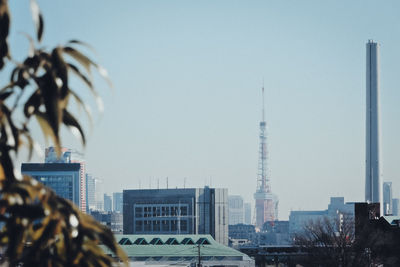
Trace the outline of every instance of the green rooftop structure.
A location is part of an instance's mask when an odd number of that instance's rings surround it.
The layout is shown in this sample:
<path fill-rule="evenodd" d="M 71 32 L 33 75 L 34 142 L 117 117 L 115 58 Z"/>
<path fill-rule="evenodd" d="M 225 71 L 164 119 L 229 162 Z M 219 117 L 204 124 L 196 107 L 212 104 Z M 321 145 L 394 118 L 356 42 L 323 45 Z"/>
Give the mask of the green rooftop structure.
<path fill-rule="evenodd" d="M 201 266 L 219 266 L 242 267 L 254 267 L 254 260 L 249 257 L 245 254 L 217 242 L 213 239 L 211 235 L 114 235 L 117 241 L 130 259 L 130 266 L 139 266 L 143 265 L 150 266 L 168 266 L 172 265 L 185 266 L 195 266 L 200 262 Z"/>

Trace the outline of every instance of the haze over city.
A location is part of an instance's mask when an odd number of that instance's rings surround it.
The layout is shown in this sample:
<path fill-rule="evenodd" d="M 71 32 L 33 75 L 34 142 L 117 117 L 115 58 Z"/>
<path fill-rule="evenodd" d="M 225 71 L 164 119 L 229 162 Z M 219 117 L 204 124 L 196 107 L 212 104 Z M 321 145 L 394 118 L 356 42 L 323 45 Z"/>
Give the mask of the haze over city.
<path fill-rule="evenodd" d="M 89 131 L 88 145 L 84 151 L 88 171 L 103 180 L 107 193 L 124 189 L 149 188 L 166 187 L 166 176 L 170 187 L 182 187 L 186 176 L 186 187 L 201 187 L 206 184 L 229 189 L 229 194 L 240 194 L 248 201 L 252 201 L 256 189 L 259 123 L 261 119 L 261 88 L 264 84 L 266 95 L 266 119 L 268 127 L 269 169 L 273 192 L 279 196 L 279 219 L 287 219 L 290 209 L 325 209 L 330 196 L 344 196 L 346 201 L 364 201 L 365 157 L 365 44 L 369 38 L 380 43 L 382 159 L 383 181 L 393 181 L 394 197 L 400 196 L 400 173 L 398 165 L 400 146 L 399 106 L 400 36 L 399 2 L 389 0 L 379 4 L 375 1 L 286 1 L 254 1 L 250 2 L 228 1 L 202 1 L 198 3 L 182 1 L 120 1 L 116 2 L 78 1 L 38 1 L 46 19 L 53 22 L 46 25 L 44 45 L 54 45 L 61 40 L 82 39 L 94 46 L 100 62 L 108 71 L 115 87 L 111 90 L 98 78 L 97 83 L 104 101 L 105 110 L 103 116 L 96 116 L 93 130 Z M 12 33 L 16 56 L 27 49 L 29 43 L 16 30 L 30 23 L 29 7 L 21 1 L 10 2 L 16 24 Z M 82 150 L 78 142 L 70 135 L 62 145 Z"/>

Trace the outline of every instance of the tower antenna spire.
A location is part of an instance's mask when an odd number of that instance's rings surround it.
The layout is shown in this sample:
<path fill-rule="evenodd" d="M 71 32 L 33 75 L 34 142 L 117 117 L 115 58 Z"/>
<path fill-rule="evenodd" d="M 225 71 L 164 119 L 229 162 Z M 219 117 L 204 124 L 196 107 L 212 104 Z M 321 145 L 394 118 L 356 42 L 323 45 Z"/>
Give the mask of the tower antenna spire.
<path fill-rule="evenodd" d="M 264 90 L 264 79 L 263 77 L 262 88 L 262 120 L 264 123 L 265 119 L 265 105 Z"/>

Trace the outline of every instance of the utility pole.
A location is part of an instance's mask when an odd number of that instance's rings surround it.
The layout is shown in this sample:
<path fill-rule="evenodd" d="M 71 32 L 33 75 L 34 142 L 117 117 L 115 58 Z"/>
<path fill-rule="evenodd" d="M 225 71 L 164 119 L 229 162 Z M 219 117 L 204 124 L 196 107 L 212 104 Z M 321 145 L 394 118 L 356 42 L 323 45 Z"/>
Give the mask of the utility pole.
<path fill-rule="evenodd" d="M 201 263 L 201 257 L 200 248 L 200 244 L 198 244 L 198 262 L 197 267 L 201 267 L 202 266 Z"/>

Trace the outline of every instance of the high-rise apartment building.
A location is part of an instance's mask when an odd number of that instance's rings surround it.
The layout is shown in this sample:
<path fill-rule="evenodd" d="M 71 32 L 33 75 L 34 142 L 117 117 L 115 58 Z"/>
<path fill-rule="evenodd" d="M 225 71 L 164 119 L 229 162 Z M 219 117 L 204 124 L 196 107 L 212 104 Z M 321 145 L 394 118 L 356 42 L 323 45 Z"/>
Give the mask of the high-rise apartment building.
<path fill-rule="evenodd" d="M 95 196 L 96 190 L 95 178 L 90 174 L 87 173 L 86 176 L 86 189 L 87 203 L 88 211 L 95 210 L 96 208 L 96 204 L 95 200 L 96 200 Z"/>
<path fill-rule="evenodd" d="M 114 192 L 113 195 L 113 211 L 116 212 L 122 212 L 123 204 L 123 193 L 121 192 Z"/>
<path fill-rule="evenodd" d="M 228 196 L 229 216 L 229 225 L 243 224 L 244 222 L 244 202 L 242 197 L 238 195 L 230 195 L 232 196 Z"/>
<path fill-rule="evenodd" d="M 366 166 L 365 189 L 365 201 L 372 203 L 381 203 L 381 186 L 380 181 L 381 177 L 380 160 L 380 146 L 379 107 L 379 44 L 371 40 L 370 39 L 366 45 Z"/>
<path fill-rule="evenodd" d="M 123 190 L 123 224 L 124 234 L 210 234 L 217 242 L 228 245 L 228 194 L 227 189 L 221 189 L 205 187 L 205 188 L 165 189 L 149 189 L 127 190 Z"/>
<path fill-rule="evenodd" d="M 392 215 L 393 213 L 393 207 L 392 200 L 393 202 L 392 189 L 392 182 L 384 182 L 383 185 L 383 214 L 386 215 Z"/>

